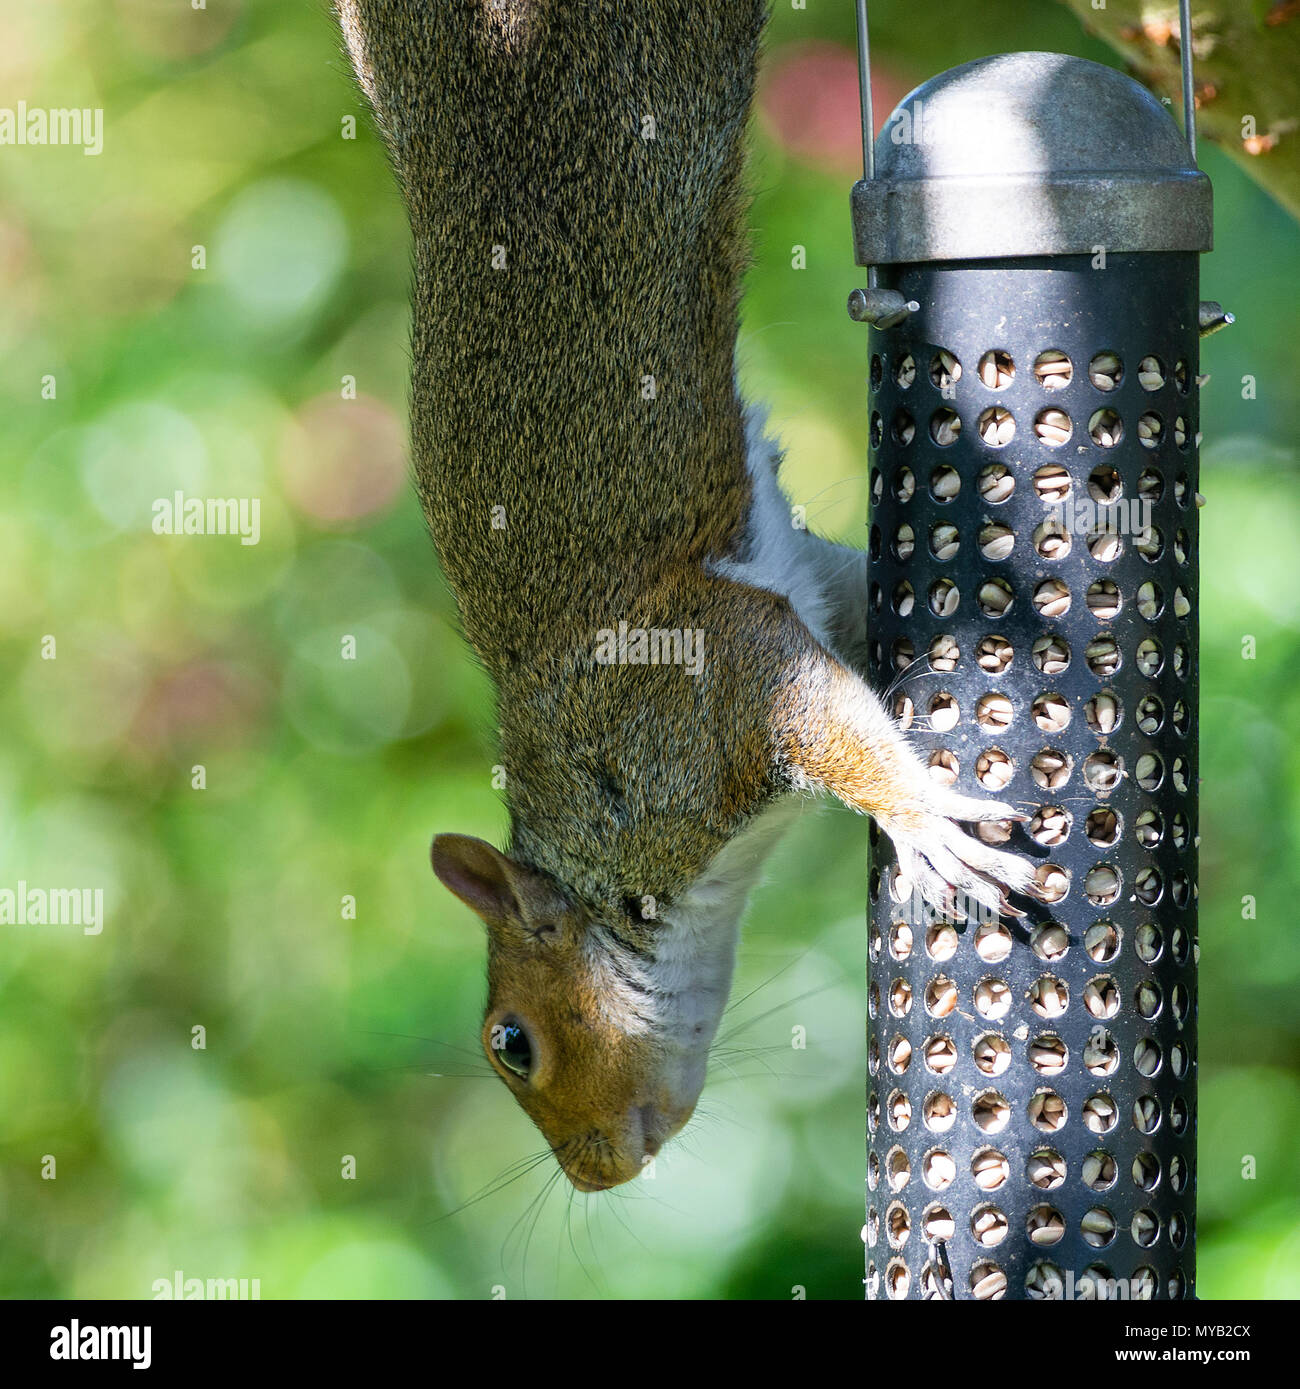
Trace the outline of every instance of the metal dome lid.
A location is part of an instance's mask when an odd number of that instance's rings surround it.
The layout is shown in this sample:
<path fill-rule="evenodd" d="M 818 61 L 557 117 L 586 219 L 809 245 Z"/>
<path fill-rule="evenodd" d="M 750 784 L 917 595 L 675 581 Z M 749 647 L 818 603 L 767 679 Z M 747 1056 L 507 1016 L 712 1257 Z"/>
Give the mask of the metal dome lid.
<path fill-rule="evenodd" d="M 956 67 L 920 85 L 898 104 L 875 141 L 875 177 L 855 184 L 852 197 L 856 260 L 865 265 L 923 261 L 1076 254 L 1210 250 L 1212 243 L 1212 190 L 1171 114 L 1147 89 L 1116 70 L 1091 61 L 1057 53 L 1029 52 L 994 56 Z"/>

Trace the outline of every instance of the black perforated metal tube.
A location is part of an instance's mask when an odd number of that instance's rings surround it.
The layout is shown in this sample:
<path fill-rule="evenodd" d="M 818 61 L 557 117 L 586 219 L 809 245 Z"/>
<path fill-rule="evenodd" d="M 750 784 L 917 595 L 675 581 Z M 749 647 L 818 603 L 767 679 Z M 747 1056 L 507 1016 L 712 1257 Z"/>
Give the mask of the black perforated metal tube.
<path fill-rule="evenodd" d="M 1038 859 L 1042 878 L 1066 889 L 1054 903 L 1024 903 L 1024 919 L 935 919 L 900 885 L 889 841 L 874 835 L 869 937 L 867 1291 L 873 1297 L 1186 1297 L 1194 1290 L 1196 1076 L 1198 266 L 1194 252 L 1045 258 L 880 266 L 878 284 L 921 306 L 902 325 L 870 334 L 872 655 L 874 678 L 935 774 L 965 793 L 1006 799 L 1036 818 L 1011 830 L 1005 847 Z"/>

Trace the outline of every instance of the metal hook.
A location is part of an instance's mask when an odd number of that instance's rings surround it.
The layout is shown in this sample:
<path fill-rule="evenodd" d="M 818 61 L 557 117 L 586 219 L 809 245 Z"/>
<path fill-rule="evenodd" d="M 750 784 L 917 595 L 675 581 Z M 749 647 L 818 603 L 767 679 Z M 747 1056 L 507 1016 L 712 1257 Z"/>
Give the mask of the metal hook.
<path fill-rule="evenodd" d="M 874 178 L 874 143 L 867 0 L 856 0 L 857 26 L 857 40 L 863 155 L 863 176 L 866 181 Z"/>
<path fill-rule="evenodd" d="M 1193 74 L 1192 29 L 1190 10 L 1191 0 L 1180 0 L 1180 52 L 1182 76 L 1185 131 L 1193 162 L 1197 163 L 1197 139 L 1195 109 L 1195 94 Z"/>

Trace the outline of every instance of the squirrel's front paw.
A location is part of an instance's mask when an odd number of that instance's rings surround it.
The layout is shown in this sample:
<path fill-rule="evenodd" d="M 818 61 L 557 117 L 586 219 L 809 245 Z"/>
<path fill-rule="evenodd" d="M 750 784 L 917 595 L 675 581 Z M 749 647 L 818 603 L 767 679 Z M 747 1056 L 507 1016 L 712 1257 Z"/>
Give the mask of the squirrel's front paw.
<path fill-rule="evenodd" d="M 1025 914 L 1008 900 L 1008 892 L 1032 892 L 1036 878 L 1035 865 L 1028 859 L 990 846 L 962 829 L 959 822 L 1009 820 L 1024 821 L 1030 817 L 1004 803 L 970 798 L 935 785 L 927 785 L 918 797 L 915 813 L 883 825 L 894 844 L 900 871 L 912 891 L 940 910 L 951 910 L 955 896 L 962 893 L 995 913 L 1016 917 Z"/>

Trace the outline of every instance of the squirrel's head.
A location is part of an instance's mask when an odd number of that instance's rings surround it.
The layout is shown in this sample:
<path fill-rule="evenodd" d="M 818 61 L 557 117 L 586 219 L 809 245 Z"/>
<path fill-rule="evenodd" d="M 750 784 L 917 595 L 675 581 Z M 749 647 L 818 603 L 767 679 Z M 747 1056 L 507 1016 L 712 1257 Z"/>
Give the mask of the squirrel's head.
<path fill-rule="evenodd" d="M 574 1186 L 585 1191 L 606 1189 L 636 1177 L 664 1143 L 688 1122 L 703 1086 L 709 1049 L 726 1001 L 734 957 L 735 933 L 717 933 L 702 952 L 678 930 L 672 939 L 656 934 L 661 926 L 639 920 L 639 908 L 592 908 L 545 874 L 502 853 L 480 839 L 439 834 L 432 845 L 432 866 L 442 882 L 485 921 L 489 939 L 489 993 L 481 1041 L 492 1065 L 541 1132 Z"/>

